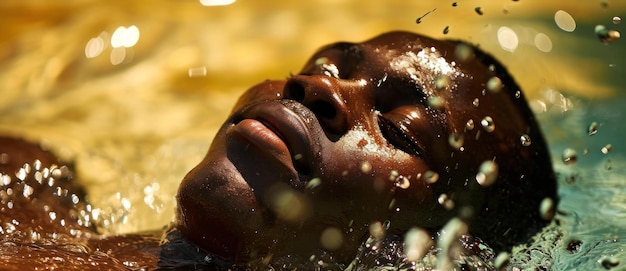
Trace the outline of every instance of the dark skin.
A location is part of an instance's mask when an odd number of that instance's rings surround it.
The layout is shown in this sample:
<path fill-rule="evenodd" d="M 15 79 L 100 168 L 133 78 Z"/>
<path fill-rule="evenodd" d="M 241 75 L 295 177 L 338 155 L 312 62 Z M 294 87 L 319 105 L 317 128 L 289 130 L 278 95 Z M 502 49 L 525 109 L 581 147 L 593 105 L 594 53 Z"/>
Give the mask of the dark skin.
<path fill-rule="evenodd" d="M 300 73 L 283 80 L 262 82 L 244 93 L 215 138 L 206 156 L 184 179 L 179 188 L 177 220 L 162 244 L 160 232 L 108 237 L 98 235 L 90 225 L 79 224 L 75 211 L 85 206 L 71 204 L 71 197 L 60 199 L 43 186 L 33 184 L 34 172 L 19 186 L 29 181 L 38 191 L 29 198 L 13 197 L 14 208 L 2 208 L 2 223 L 23 215 L 20 232 L 37 226 L 46 234 L 59 233 L 67 236 L 64 242 L 83 245 L 88 251 L 81 253 L 62 247 L 33 247 L 32 242 L 22 235 L 6 235 L 18 244 L 18 253 L 43 259 L 52 253 L 77 266 L 88 257 L 94 266 L 123 269 L 125 261 L 149 268 L 168 267 L 218 269 L 232 267 L 231 263 L 254 266 L 280 261 L 286 258 L 308 261 L 311 254 L 329 256 L 344 266 L 354 259 L 357 249 L 369 235 L 369 227 L 376 222 L 390 221 L 389 235 L 400 236 L 415 225 L 436 232 L 451 218 L 459 217 L 469 224 L 471 233 L 482 238 L 495 250 L 503 250 L 523 241 L 547 223 L 539 214 L 539 203 L 547 197 L 556 202 L 556 184 L 545 142 L 518 86 L 498 62 L 478 49 L 463 43 L 441 41 L 406 32 L 391 32 L 361 43 L 337 43 L 322 48 L 309 60 Z M 35 145 L 16 145 L 15 139 L 6 138 L 0 144 L 16 164 L 0 168 L 7 174 L 16 172 L 23 164 L 39 159 L 47 164 L 61 164 L 53 155 Z M 499 167 L 492 183 L 480 185 L 476 180 L 481 163 L 492 160 Z M 65 226 L 49 218 L 49 213 L 41 211 L 45 205 L 52 206 L 58 216 L 67 218 Z M 12 265 L 49 266 L 49 261 L 21 261 L 16 257 Z M 67 191 L 82 195 L 75 182 L 65 182 Z M 488 115 L 495 124 L 495 129 L 480 124 Z M 451 199 L 454 205 L 439 203 L 442 193 Z M 220 260 L 207 264 L 204 257 L 207 253 Z M 521 136 L 528 136 L 533 144 L 522 144 Z M 320 240 L 331 231 L 331 243 Z M 70 234 L 71 228 L 87 234 Z M 44 234 L 44 241 L 53 237 Z"/>
<path fill-rule="evenodd" d="M 228 260 L 242 262 L 269 255 L 299 254 L 305 257 L 321 247 L 320 237 L 327 228 L 340 229 L 343 242 L 331 252 L 340 262 L 349 262 L 354 256 L 359 245 L 368 235 L 368 226 L 375 221 L 391 221 L 391 232 L 401 233 L 413 226 L 437 229 L 452 217 L 459 216 L 471 223 L 470 230 L 498 249 L 504 249 L 523 239 L 545 223 L 539 215 L 539 204 L 545 198 L 556 200 L 556 186 L 545 142 L 518 86 L 499 63 L 477 49 L 457 42 L 444 42 L 409 33 L 396 32 L 382 35 L 363 43 L 338 43 L 324 47 L 314 55 L 299 74 L 282 81 L 267 81 L 252 88 L 242 96 L 214 140 L 204 160 L 185 177 L 178 194 L 178 228 L 194 243 Z M 499 168 L 495 184 L 482 186 L 475 180 L 480 167 L 484 161 L 494 161 Z M 298 214 L 287 217 L 274 201 L 277 190 L 298 199 L 287 203 Z M 455 201 L 454 207 L 444 208 L 437 200 L 443 192 Z M 495 129 L 481 127 L 481 121 L 488 116 L 495 124 Z M 435 183 L 429 183 L 427 177 L 434 172 L 440 176 Z M 464 138 L 463 144 L 450 143 L 450 136 Z M 523 135 L 532 138 L 532 144 L 525 146 L 520 139 Z M 314 190 L 306 187 L 312 180 L 316 184 Z M 475 123 L 473 128 L 466 126 L 471 119 Z"/>

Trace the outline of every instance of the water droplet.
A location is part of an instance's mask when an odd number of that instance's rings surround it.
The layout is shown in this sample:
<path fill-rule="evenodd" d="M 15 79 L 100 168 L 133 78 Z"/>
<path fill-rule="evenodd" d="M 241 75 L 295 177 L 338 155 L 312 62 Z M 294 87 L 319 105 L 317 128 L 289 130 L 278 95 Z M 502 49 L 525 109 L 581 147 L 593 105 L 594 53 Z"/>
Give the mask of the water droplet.
<path fill-rule="evenodd" d="M 541 217 L 545 220 L 550 220 L 554 217 L 555 213 L 555 206 L 554 201 L 550 198 L 544 198 L 540 204 L 540 211 Z"/>
<path fill-rule="evenodd" d="M 534 42 L 535 47 L 540 51 L 541 51 L 546 53 L 551 51 L 553 47 L 552 41 L 551 40 L 549 36 L 543 33 L 539 33 L 535 35 Z"/>
<path fill-rule="evenodd" d="M 607 28 L 603 25 L 596 25 L 595 30 L 594 28 L 595 33 L 600 40 L 602 42 L 607 44 L 611 43 L 615 41 L 621 37 L 620 33 L 616 30 L 611 30 Z"/>
<path fill-rule="evenodd" d="M 514 52 L 518 46 L 519 44 L 519 38 L 516 32 L 512 29 L 508 27 L 504 26 L 501 26 L 497 31 L 497 36 L 498 42 L 501 48 L 506 51 L 510 52 Z"/>
<path fill-rule="evenodd" d="M 71 197 L 72 203 L 74 204 L 78 204 L 80 200 L 78 196 L 76 194 L 72 194 Z"/>
<path fill-rule="evenodd" d="M 41 170 L 42 164 L 42 162 L 40 160 L 36 159 L 33 164 L 35 170 L 37 171 Z"/>
<path fill-rule="evenodd" d="M 444 207 L 448 211 L 453 209 L 455 205 L 454 201 L 446 194 L 444 193 L 445 194 L 441 194 L 438 198 L 438 203 Z"/>
<path fill-rule="evenodd" d="M 442 109 L 444 104 L 443 99 L 437 96 L 432 96 L 428 98 L 427 103 L 429 106 L 435 109 Z"/>
<path fill-rule="evenodd" d="M 437 9 L 435 8 L 427 12 L 423 15 L 422 16 L 417 18 L 416 21 L 417 24 L 420 24 L 421 23 L 423 18 L 429 14 L 435 11 Z"/>
<path fill-rule="evenodd" d="M 3 185 L 7 185 L 11 184 L 11 177 L 9 175 L 3 174 L 0 173 L 0 179 Z"/>
<path fill-rule="evenodd" d="M 204 66 L 200 66 L 202 67 L 193 67 L 188 69 L 188 75 L 190 78 L 199 77 L 205 77 L 207 74 L 207 68 Z"/>
<path fill-rule="evenodd" d="M 483 126 L 484 130 L 490 133 L 494 131 L 495 129 L 495 124 L 493 120 L 490 116 L 487 116 L 481 120 L 481 125 Z"/>
<path fill-rule="evenodd" d="M 57 168 L 56 168 L 51 171 L 51 173 L 52 177 L 56 179 L 58 179 L 62 177 L 62 173 L 61 169 Z"/>
<path fill-rule="evenodd" d="M 474 107 L 478 107 L 480 103 L 479 98 L 475 98 L 472 103 Z"/>
<path fill-rule="evenodd" d="M 482 11 L 481 7 L 477 7 L 474 9 L 477 14 L 482 16 L 483 15 L 483 11 Z"/>
<path fill-rule="evenodd" d="M 371 172 L 372 168 L 371 164 L 369 163 L 371 162 L 365 161 L 361 163 L 361 170 L 362 172 L 367 174 Z"/>
<path fill-rule="evenodd" d="M 378 221 L 375 221 L 369 225 L 369 230 L 370 236 L 371 236 L 376 240 L 382 240 L 385 236 L 386 234 L 385 229 L 382 223 Z"/>
<path fill-rule="evenodd" d="M 473 119 L 469 119 L 466 124 L 465 128 L 469 131 L 469 130 L 473 130 L 475 126 L 474 123 Z"/>
<path fill-rule="evenodd" d="M 495 76 L 489 79 L 487 83 L 487 89 L 493 93 L 498 92 L 502 89 L 502 82 L 500 78 Z"/>
<path fill-rule="evenodd" d="M 24 181 L 26 177 L 27 174 L 24 168 L 20 168 L 18 171 L 15 175 L 19 180 Z"/>
<path fill-rule="evenodd" d="M 327 227 L 322 233 L 320 237 L 320 242 L 323 248 L 332 251 L 339 249 L 343 243 L 343 234 L 340 229 L 339 229 L 335 227 Z"/>
<path fill-rule="evenodd" d="M 608 154 L 612 149 L 612 144 L 608 144 L 604 146 L 601 150 L 602 153 L 604 154 Z"/>
<path fill-rule="evenodd" d="M 26 184 L 24 184 L 23 191 L 23 196 L 27 198 L 31 196 L 34 192 L 34 191 L 33 187 L 30 186 Z"/>
<path fill-rule="evenodd" d="M 56 220 L 56 216 L 57 217 L 55 212 L 49 212 L 49 216 L 52 221 Z"/>
<path fill-rule="evenodd" d="M 451 147 L 452 147 L 455 149 L 459 149 L 463 147 L 464 140 L 463 135 L 460 135 L 455 133 L 451 133 L 448 141 Z"/>
<path fill-rule="evenodd" d="M 574 18 L 568 13 L 562 10 L 559 10 L 555 13 L 554 18 L 555 22 L 559 28 L 567 32 L 573 32 L 576 28 L 576 23 Z"/>
<path fill-rule="evenodd" d="M 476 176 L 476 180 L 481 186 L 486 187 L 491 186 L 496 181 L 498 174 L 498 167 L 496 163 L 490 160 L 486 161 L 485 161 L 479 166 L 479 171 Z"/>
<path fill-rule="evenodd" d="M 529 135 L 525 134 L 524 133 L 521 137 L 520 135 L 520 141 L 523 147 L 524 146 L 530 146 L 531 144 L 531 139 Z"/>
<path fill-rule="evenodd" d="M 389 177 L 390 182 L 391 181 L 395 181 L 396 179 L 399 175 L 398 171 L 396 170 L 391 170 Z"/>
<path fill-rule="evenodd" d="M 5 164 L 9 162 L 9 155 L 6 153 L 0 153 L 0 164 Z"/>
<path fill-rule="evenodd" d="M 473 53 L 473 49 L 468 45 L 463 43 L 459 43 L 455 48 L 455 50 L 454 54 L 456 59 L 462 62 L 469 60 L 472 57 Z"/>
<path fill-rule="evenodd" d="M 598 261 L 599 264 L 606 269 L 611 269 L 614 267 L 618 266 L 620 263 L 619 259 L 613 256 L 609 256 L 603 255 Z"/>
<path fill-rule="evenodd" d="M 593 135 L 597 134 L 598 130 L 597 129 L 597 122 L 593 122 L 589 125 L 588 130 L 588 134 L 589 136 L 593 136 Z"/>
<path fill-rule="evenodd" d="M 399 175 L 395 180 L 395 186 L 402 189 L 407 189 L 410 187 L 410 183 L 409 179 L 403 176 L 404 175 Z"/>
<path fill-rule="evenodd" d="M 40 184 L 42 183 L 43 179 L 43 174 L 41 172 L 37 171 L 36 171 L 34 175 L 35 180 Z"/>
<path fill-rule="evenodd" d="M 563 152 L 562 157 L 562 161 L 566 164 L 568 165 L 576 163 L 577 159 L 577 153 L 575 150 L 570 148 L 566 148 Z"/>
<path fill-rule="evenodd" d="M 435 81 L 435 87 L 437 90 L 441 90 L 449 87 L 450 83 L 450 80 L 448 76 L 444 75 L 438 75 Z"/>
<path fill-rule="evenodd" d="M 449 33 L 449 26 L 446 26 L 443 31 L 443 33 L 444 35 Z"/>
<path fill-rule="evenodd" d="M 620 24 L 621 22 L 621 17 L 617 16 L 614 16 L 612 19 L 613 24 Z"/>
<path fill-rule="evenodd" d="M 510 261 L 510 257 L 509 253 L 505 252 L 500 252 L 494 261 L 494 266 L 496 269 L 497 270 L 504 270 L 504 268 L 508 265 Z"/>
<path fill-rule="evenodd" d="M 433 244 L 430 234 L 426 231 L 422 229 L 418 228 L 412 228 L 405 234 L 404 243 L 404 251 L 406 252 L 407 260 L 411 262 L 414 262 L 422 259 L 429 250 Z"/>
<path fill-rule="evenodd" d="M 422 175 L 422 176 L 425 181 L 429 184 L 433 184 L 437 182 L 439 178 L 439 174 L 433 171 L 429 170 Z"/>

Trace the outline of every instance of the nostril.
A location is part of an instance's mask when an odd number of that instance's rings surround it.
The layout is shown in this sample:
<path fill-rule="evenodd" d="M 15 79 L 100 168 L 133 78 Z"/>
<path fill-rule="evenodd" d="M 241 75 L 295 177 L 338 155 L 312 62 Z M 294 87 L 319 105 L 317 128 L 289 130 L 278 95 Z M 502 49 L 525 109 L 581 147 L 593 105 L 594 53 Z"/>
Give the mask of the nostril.
<path fill-rule="evenodd" d="M 305 89 L 303 85 L 298 83 L 299 82 L 290 81 L 292 82 L 288 82 L 285 88 L 284 94 L 285 98 L 297 101 L 298 102 L 303 102 L 303 101 L 305 97 Z"/>
<path fill-rule="evenodd" d="M 328 119 L 330 120 L 335 118 L 337 114 L 336 108 L 331 104 L 327 102 L 320 100 L 318 100 L 311 103 L 310 107 L 311 111 L 312 111 L 317 115 L 323 118 Z"/>

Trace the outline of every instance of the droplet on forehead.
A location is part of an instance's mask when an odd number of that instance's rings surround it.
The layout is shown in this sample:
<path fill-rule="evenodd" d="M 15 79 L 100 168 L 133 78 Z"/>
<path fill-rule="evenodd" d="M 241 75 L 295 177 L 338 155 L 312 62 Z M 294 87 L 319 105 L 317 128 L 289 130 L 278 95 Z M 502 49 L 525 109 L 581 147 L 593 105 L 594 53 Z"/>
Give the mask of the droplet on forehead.
<path fill-rule="evenodd" d="M 371 172 L 372 168 L 372 167 L 370 163 L 371 162 L 365 161 L 361 163 L 361 171 L 366 174 Z"/>
<path fill-rule="evenodd" d="M 437 90 L 441 90 L 449 87 L 450 83 L 450 78 L 446 75 L 438 75 L 435 81 L 435 87 Z"/>

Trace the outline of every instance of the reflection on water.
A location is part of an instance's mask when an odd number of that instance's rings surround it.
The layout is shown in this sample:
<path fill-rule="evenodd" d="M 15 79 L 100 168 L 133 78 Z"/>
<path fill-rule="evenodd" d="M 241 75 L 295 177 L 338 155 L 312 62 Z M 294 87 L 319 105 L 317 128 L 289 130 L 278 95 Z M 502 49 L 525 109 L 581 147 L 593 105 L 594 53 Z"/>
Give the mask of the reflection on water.
<path fill-rule="evenodd" d="M 79 177 L 86 182 L 90 201 L 108 221 L 105 231 L 121 233 L 152 229 L 168 223 L 173 217 L 175 191 L 184 174 L 203 157 L 213 135 L 239 94 L 248 87 L 267 78 L 281 78 L 299 70 L 306 57 L 321 45 L 340 40 L 360 41 L 385 31 L 396 29 L 409 30 L 440 38 L 462 39 L 478 44 L 505 63 L 527 93 L 549 140 L 559 177 L 562 200 L 558 209 L 569 240 L 580 242 L 578 253 L 560 247 L 554 260 L 556 270 L 591 269 L 609 265 L 615 260 L 626 261 L 623 249 L 626 230 L 625 151 L 619 135 L 624 133 L 622 105 L 626 102 L 623 79 L 626 55 L 620 33 L 626 33 L 621 19 L 626 11 L 626 4 L 618 1 L 497 1 L 450 2 L 434 1 L 335 1 L 321 0 L 298 3 L 291 1 L 237 1 L 221 7 L 216 1 L 89 1 L 73 2 L 5 1 L 1 2 L 0 39 L 0 132 L 43 142 L 66 159 L 75 160 Z M 560 161 L 565 150 L 570 153 L 568 163 Z"/>

